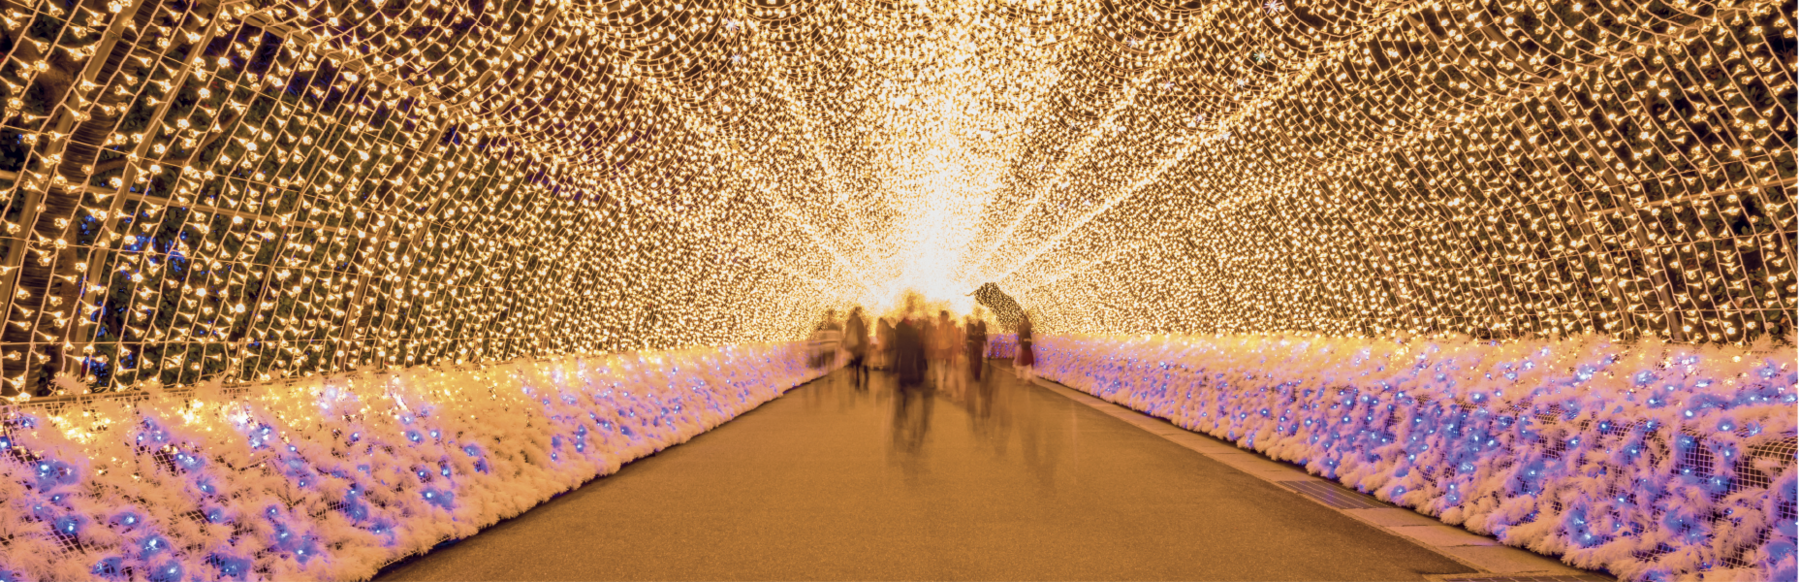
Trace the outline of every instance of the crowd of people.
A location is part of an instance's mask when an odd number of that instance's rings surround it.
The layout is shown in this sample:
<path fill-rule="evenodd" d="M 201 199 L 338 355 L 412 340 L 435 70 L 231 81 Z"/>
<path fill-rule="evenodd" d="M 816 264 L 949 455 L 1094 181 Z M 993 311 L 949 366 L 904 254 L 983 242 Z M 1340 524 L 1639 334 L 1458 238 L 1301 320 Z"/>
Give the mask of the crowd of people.
<path fill-rule="evenodd" d="M 872 370 L 889 370 L 895 375 L 899 389 L 905 391 L 925 385 L 948 391 L 953 398 L 960 398 L 971 385 L 979 385 L 985 370 L 989 329 L 980 307 L 958 320 L 947 310 L 939 310 L 935 318 L 919 308 L 918 297 L 908 297 L 903 311 L 896 317 L 876 317 L 872 323 L 861 307 L 853 308 L 841 323 L 831 310 L 812 338 L 814 366 L 822 366 L 842 352 L 847 355 L 852 381 L 857 387 L 866 387 Z M 1021 315 L 1016 329 L 1018 346 L 1012 363 L 1014 372 L 1022 379 L 1030 380 L 1035 361 L 1031 345 L 1032 325 L 1029 315 Z"/>
<path fill-rule="evenodd" d="M 936 399 L 944 399 L 966 408 L 975 433 L 985 434 L 1008 425 L 1007 393 L 994 378 L 986 378 L 990 327 L 981 306 L 962 318 L 954 317 L 947 309 L 938 309 L 934 316 L 920 306 L 919 296 L 909 295 L 903 302 L 904 308 L 887 316 L 870 317 L 861 307 L 854 308 L 841 320 L 831 311 L 814 331 L 809 357 L 814 368 L 826 368 L 844 362 L 853 394 L 869 394 L 872 371 L 881 369 L 893 377 L 892 391 L 877 391 L 877 397 L 887 396 L 894 409 L 891 425 L 892 449 L 904 463 L 914 463 L 925 446 Z M 1030 381 L 1035 360 L 1032 344 L 1031 317 L 1015 309 L 1017 344 L 1011 363 L 1013 372 L 1021 379 Z"/>

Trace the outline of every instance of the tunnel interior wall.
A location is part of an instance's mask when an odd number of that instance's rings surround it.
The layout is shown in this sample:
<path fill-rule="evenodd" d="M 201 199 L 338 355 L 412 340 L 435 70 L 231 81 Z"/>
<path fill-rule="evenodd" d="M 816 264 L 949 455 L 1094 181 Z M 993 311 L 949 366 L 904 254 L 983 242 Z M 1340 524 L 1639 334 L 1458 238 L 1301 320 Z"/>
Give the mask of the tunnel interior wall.
<path fill-rule="evenodd" d="M 1796 369 L 1790 353 L 1747 357 L 1739 350 L 1669 344 L 1633 345 L 1589 338 L 1554 342 L 1498 342 L 1461 339 L 1361 340 L 1313 336 L 1225 335 L 1213 336 L 1055 336 L 1036 342 L 1041 376 L 1306 469 L 1380 499 L 1585 568 L 1604 569 L 1632 581 L 1701 576 L 1782 581 L 1796 576 Z"/>
<path fill-rule="evenodd" d="M 1367 12 L 1330 5 L 1234 6 L 1190 18 L 1206 31 L 1165 48 L 1170 65 L 1146 71 L 1142 86 L 1095 71 L 1071 73 L 1128 97 L 1109 117 L 1067 110 L 1044 122 L 1028 155 L 1046 162 L 1060 181 L 997 207 L 995 255 L 986 259 L 998 285 L 1038 314 L 1041 333 L 1272 333 L 1304 331 L 1340 336 L 1447 333 L 1498 339 L 1590 334 L 1704 344 L 1793 343 L 1796 286 L 1794 12 L 1778 3 L 1468 3 L 1399 4 Z M 1300 32 L 1336 30 L 1329 43 Z"/>
<path fill-rule="evenodd" d="M 608 67 L 579 66 L 549 48 L 580 29 L 550 4 L 531 2 L 433 4 L 371 12 L 343 3 L 28 0 L 10 4 L 0 36 L 0 102 L 0 296 L 9 309 L 0 337 L 0 397 L 47 396 L 195 385 L 213 379 L 252 382 L 362 369 L 512 360 L 523 357 L 793 340 L 802 338 L 843 269 L 810 246 L 778 208 L 746 195 L 733 173 L 700 171 L 732 166 L 722 153 L 702 151 L 703 134 L 654 121 L 671 110 Z M 549 113 L 496 96 L 494 90 L 519 86 L 596 107 Z M 437 23 L 374 29 L 402 15 Z"/>
<path fill-rule="evenodd" d="M 0 340 L 0 396 L 276 379 L 361 368 L 509 360 L 517 357 L 798 339 L 824 307 L 918 270 L 971 290 L 990 280 L 1042 316 L 1043 333 L 1448 333 L 1501 338 L 1585 334 L 1738 345 L 1791 340 L 1795 304 L 1794 23 L 1781 2 L 1515 3 L 1447 2 L 1359 7 L 1272 2 L 1167 10 L 1147 4 L 962 12 L 983 26 L 963 30 L 881 5 L 820 1 L 768 9 L 693 3 L 694 14 L 528 2 L 429 4 L 388 14 L 323 4 L 126 1 L 19 1 L 0 36 L 5 116 L 0 122 L 0 294 L 10 307 Z M 930 84 L 908 71 L 930 59 L 857 60 L 869 44 L 917 49 L 971 45 L 1005 86 Z M 910 161 L 932 156 L 981 178 L 938 189 L 989 193 L 940 205 L 924 234 L 899 227 L 925 214 Z M 886 90 L 911 85 L 971 100 L 943 119 Z M 924 138 L 906 119 L 961 132 Z M 943 43 L 897 42 L 947 28 Z M 1102 31 L 1160 30 L 1142 39 Z M 1023 27 L 1023 38 L 983 36 Z"/>
<path fill-rule="evenodd" d="M 976 2 L 937 3 L 966 28 L 898 4 L 818 1 L 762 5 L 694 0 L 672 17 L 659 3 L 479 2 L 415 3 L 365 11 L 355 2 L 20 0 L 7 5 L 0 33 L 0 302 L 0 397 L 54 397 L 256 383 L 577 354 L 799 339 L 824 305 L 923 270 L 971 289 L 991 280 L 1039 315 L 1039 335 L 1176 333 L 1189 335 L 1319 333 L 1351 346 L 1377 337 L 1452 336 L 1567 349 L 1623 340 L 1650 354 L 1663 340 L 1759 357 L 1769 342 L 1793 344 L 1795 292 L 1795 29 L 1790 5 L 1774 1 L 1290 3 L 1074 3 L 995 10 Z M 114 437 L 141 429 L 70 410 L 66 431 Z M 27 471 L 46 444 L 10 448 L 12 470 Z M 948 58 L 991 77 L 922 69 Z M 938 182 L 919 162 L 967 173 Z M 920 183 L 957 196 L 952 203 L 920 194 Z M 117 558 L 160 564 L 142 551 Z M 1682 401 L 1711 393 L 1684 387 Z"/>
<path fill-rule="evenodd" d="M 515 515 L 631 461 L 683 442 L 828 371 L 806 367 L 803 350 L 793 343 L 531 360 L 484 366 L 415 367 L 396 372 L 317 376 L 280 385 L 233 389 L 216 382 L 191 390 L 0 407 L 0 580 L 121 580 L 368 579 L 381 567 Z"/>

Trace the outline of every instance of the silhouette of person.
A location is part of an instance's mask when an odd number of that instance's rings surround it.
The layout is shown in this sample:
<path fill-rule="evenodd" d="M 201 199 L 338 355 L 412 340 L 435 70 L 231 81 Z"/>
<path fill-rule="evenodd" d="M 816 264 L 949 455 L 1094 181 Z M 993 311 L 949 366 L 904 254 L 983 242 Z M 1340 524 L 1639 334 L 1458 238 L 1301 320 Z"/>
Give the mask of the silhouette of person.
<path fill-rule="evenodd" d="M 1021 380 L 1030 381 L 1034 372 L 1033 367 L 1035 363 L 1035 358 L 1032 346 L 1032 320 L 1029 314 L 1021 314 L 1017 331 L 1017 353 L 1015 359 L 1015 372 Z"/>
<path fill-rule="evenodd" d="M 913 301 L 909 297 L 907 315 L 894 327 L 892 353 L 894 370 L 897 380 L 893 432 L 895 449 L 904 453 L 917 453 L 922 446 L 928 429 L 933 397 L 930 386 L 925 382 L 927 351 L 924 321 L 915 317 Z"/>
<path fill-rule="evenodd" d="M 965 327 L 966 333 L 964 347 L 968 366 L 967 370 L 969 379 L 978 381 L 982 379 L 983 371 L 985 367 L 985 355 L 987 347 L 987 328 L 980 307 L 976 307 Z"/>
<path fill-rule="evenodd" d="M 884 316 L 877 320 L 875 339 L 877 344 L 874 354 L 876 358 L 875 368 L 882 370 L 892 370 L 892 362 L 894 323 Z"/>
<path fill-rule="evenodd" d="M 853 386 L 859 389 L 866 388 L 868 377 L 868 358 L 870 350 L 869 330 L 862 308 L 859 306 L 852 309 L 845 324 L 844 343 L 850 359 L 848 365 L 851 371 Z"/>
<path fill-rule="evenodd" d="M 836 358 L 842 337 L 842 325 L 837 322 L 835 310 L 827 310 L 823 321 L 819 324 L 809 340 L 809 366 L 815 369 L 828 368 Z"/>
<path fill-rule="evenodd" d="M 958 377 L 954 372 L 955 362 L 960 354 L 961 331 L 947 310 L 940 310 L 938 318 L 931 322 L 928 340 L 928 350 L 933 383 L 936 388 L 949 388 Z"/>

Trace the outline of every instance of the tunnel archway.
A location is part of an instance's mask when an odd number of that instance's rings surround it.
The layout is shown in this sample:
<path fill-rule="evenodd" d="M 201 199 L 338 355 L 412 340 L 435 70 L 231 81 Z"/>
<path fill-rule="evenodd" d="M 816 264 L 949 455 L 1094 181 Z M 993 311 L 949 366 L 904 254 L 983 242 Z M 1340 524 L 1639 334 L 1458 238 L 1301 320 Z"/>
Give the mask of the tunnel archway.
<path fill-rule="evenodd" d="M 1781 2 L 1269 2 L 951 1 L 13 0 L 1 14 L 0 297 L 9 306 L 0 339 L 0 386 L 8 443 L 43 425 L 64 434 L 10 458 L 21 496 L 52 490 L 25 475 L 52 457 L 89 479 L 100 455 L 153 458 L 161 448 L 103 444 L 128 431 L 161 432 L 190 405 L 223 432 L 300 423 L 295 401 L 331 397 L 403 403 L 456 392 L 458 414 L 481 415 L 468 375 L 526 391 L 548 381 L 577 401 L 578 386 L 725 386 L 705 414 L 662 426 L 624 458 L 682 440 L 816 375 L 781 346 L 804 339 L 825 311 L 860 304 L 887 311 L 909 290 L 952 305 L 989 305 L 1009 333 L 1017 312 L 1032 312 L 1049 378 L 1098 394 L 1177 368 L 1188 388 L 1224 372 L 1278 378 L 1268 356 L 1279 351 L 1307 373 L 1198 401 L 1129 400 L 1219 435 L 1296 435 L 1294 421 L 1242 396 L 1275 390 L 1297 409 L 1328 410 L 1338 389 L 1363 413 L 1462 424 L 1461 410 L 1509 404 L 1549 418 L 1631 402 L 1635 413 L 1554 429 L 1600 442 L 1787 457 L 1764 473 L 1709 459 L 1710 504 L 1793 483 L 1793 421 L 1763 418 L 1792 410 L 1796 297 L 1794 12 Z M 1720 547 L 1696 525 L 1661 525 L 1685 541 L 1613 561 L 1631 575 L 1699 571 L 1701 562 L 1792 573 L 1792 528 L 1765 546 Z M 1665 421 L 1669 401 L 1700 412 L 1725 445 L 1667 427 L 1654 438 L 1595 426 Z M 1408 396 L 1351 378 L 1417 359 L 1441 382 Z M 1380 494 L 1445 511 L 1470 511 L 1441 490 L 1398 492 L 1382 477 Z M 280 402 L 264 418 L 220 403 L 263 393 Z M 330 405 L 332 422 L 363 423 L 364 405 Z M 1218 424 L 1224 410 L 1269 417 L 1268 426 Z M 1792 494 L 1756 510 L 1792 521 Z M 1560 533 L 1550 546 L 1581 556 L 1580 533 Z M 434 388 L 376 396 L 398 378 Z M 583 469 L 589 477 L 618 468 L 611 457 Z M 551 415 L 583 428 L 575 407 Z M 1724 523 L 1705 511 L 1675 521 Z M 1572 392 L 1589 399 L 1531 407 Z M 1515 384 L 1471 392 L 1498 375 Z M 1690 546 L 1710 558 L 1678 562 Z"/>

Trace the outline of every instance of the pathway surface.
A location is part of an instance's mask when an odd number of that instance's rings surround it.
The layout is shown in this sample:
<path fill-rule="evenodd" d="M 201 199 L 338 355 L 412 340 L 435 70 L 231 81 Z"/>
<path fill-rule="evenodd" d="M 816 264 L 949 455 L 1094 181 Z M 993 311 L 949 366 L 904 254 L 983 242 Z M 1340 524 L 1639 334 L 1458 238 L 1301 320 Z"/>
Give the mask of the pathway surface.
<path fill-rule="evenodd" d="M 928 398 L 897 397 L 890 376 L 878 373 L 867 390 L 854 387 L 845 371 L 805 386 L 679 446 L 642 460 L 454 545 L 388 569 L 379 580 L 1418 580 L 1426 575 L 1471 572 L 1470 568 L 1276 486 L 990 366 L 986 388 L 941 389 Z"/>

